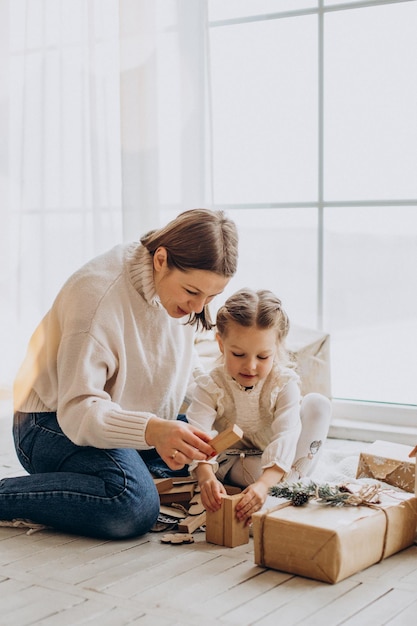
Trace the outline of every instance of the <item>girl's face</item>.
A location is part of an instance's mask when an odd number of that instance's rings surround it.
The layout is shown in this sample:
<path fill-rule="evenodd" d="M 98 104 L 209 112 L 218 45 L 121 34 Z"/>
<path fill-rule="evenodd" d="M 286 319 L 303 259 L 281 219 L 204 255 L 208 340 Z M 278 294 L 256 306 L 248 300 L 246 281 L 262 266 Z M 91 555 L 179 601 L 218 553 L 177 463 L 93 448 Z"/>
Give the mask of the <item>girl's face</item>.
<path fill-rule="evenodd" d="M 154 278 L 156 291 L 163 306 L 171 317 L 180 318 L 193 313 L 200 313 L 203 309 L 214 297 L 222 292 L 230 279 L 206 270 L 194 270 L 184 271 L 174 268 L 167 268 L 166 249 L 161 247 L 154 253 Z"/>
<path fill-rule="evenodd" d="M 226 336 L 222 338 L 217 335 L 219 347 L 224 357 L 224 363 L 227 373 L 241 385 L 245 387 L 250 387 L 255 385 L 261 380 L 267 377 L 272 368 L 276 352 L 276 329 L 260 329 L 256 327 L 245 327 L 233 322 L 229 322 Z"/>

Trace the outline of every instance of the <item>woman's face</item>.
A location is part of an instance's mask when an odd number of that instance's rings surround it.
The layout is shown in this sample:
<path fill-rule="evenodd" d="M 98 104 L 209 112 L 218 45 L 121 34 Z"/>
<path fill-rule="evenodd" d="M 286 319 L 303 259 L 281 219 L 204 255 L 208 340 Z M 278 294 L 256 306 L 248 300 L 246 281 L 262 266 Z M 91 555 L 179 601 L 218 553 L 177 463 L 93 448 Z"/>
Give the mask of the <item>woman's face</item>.
<path fill-rule="evenodd" d="M 180 318 L 193 313 L 200 313 L 206 305 L 217 295 L 223 292 L 230 279 L 206 270 L 194 270 L 184 271 L 174 268 L 168 268 L 166 250 L 161 247 L 154 253 L 154 278 L 156 291 L 162 304 L 170 316 L 174 318 Z"/>

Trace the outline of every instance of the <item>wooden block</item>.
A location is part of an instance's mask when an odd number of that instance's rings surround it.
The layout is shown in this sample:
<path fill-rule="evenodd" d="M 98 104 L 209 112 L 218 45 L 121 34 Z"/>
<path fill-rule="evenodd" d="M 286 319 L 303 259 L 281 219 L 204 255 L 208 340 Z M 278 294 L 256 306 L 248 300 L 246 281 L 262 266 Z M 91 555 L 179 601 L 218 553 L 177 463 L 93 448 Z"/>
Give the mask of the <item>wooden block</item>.
<path fill-rule="evenodd" d="M 219 510 L 214 512 L 206 511 L 206 541 L 218 545 L 224 545 L 223 541 L 224 539 L 224 508 L 222 505 Z"/>
<path fill-rule="evenodd" d="M 230 547 L 234 547 L 245 544 L 249 542 L 249 526 L 246 526 L 244 522 L 240 522 L 237 518 L 235 509 L 238 502 L 241 498 L 241 494 L 235 494 L 237 495 L 230 496 L 225 499 L 223 504 L 224 510 L 224 545 Z"/>
<path fill-rule="evenodd" d="M 187 517 L 178 523 L 178 532 L 192 533 L 196 530 L 201 526 L 203 526 L 206 522 L 206 513 L 205 511 L 199 515 L 195 515 Z"/>
<path fill-rule="evenodd" d="M 198 493 L 193 496 L 194 497 L 190 500 L 188 512 L 189 510 L 189 515 L 199 515 L 205 511 L 201 498 L 201 494 L 199 493 Z"/>
<path fill-rule="evenodd" d="M 159 494 L 170 489 L 173 487 L 173 482 L 172 478 L 154 478 L 153 480 Z"/>
<path fill-rule="evenodd" d="M 224 431 L 220 433 L 208 443 L 216 450 L 217 454 L 231 447 L 238 441 L 243 437 L 243 431 L 238 425 L 234 424 Z"/>
<path fill-rule="evenodd" d="M 161 504 L 184 503 L 184 502 L 188 503 L 192 498 L 194 494 L 194 483 L 174 486 L 170 489 L 159 494 Z"/>
<path fill-rule="evenodd" d="M 190 477 L 173 477 L 171 479 L 174 486 L 176 485 L 191 484 L 191 483 L 197 485 L 198 481 L 194 478 Z"/>
<path fill-rule="evenodd" d="M 217 511 L 213 513 L 208 511 L 206 513 L 206 540 L 207 542 L 228 547 L 235 547 L 249 542 L 249 526 L 245 526 L 245 523 L 237 520 L 235 510 L 236 504 L 242 498 L 241 494 L 229 495 L 222 496 L 222 507 Z"/>

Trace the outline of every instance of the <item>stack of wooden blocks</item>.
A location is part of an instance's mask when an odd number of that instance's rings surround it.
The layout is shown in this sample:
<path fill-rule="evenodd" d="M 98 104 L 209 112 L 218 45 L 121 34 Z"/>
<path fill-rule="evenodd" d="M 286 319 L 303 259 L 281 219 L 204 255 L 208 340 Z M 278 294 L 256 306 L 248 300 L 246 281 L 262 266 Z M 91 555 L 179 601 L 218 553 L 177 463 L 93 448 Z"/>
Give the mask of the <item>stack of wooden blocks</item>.
<path fill-rule="evenodd" d="M 168 517 L 178 519 L 178 532 L 191 533 L 206 524 L 206 513 L 201 503 L 201 499 L 200 494 L 196 491 L 197 485 L 195 480 L 186 478 L 182 479 L 163 478 L 159 479 L 153 479 L 158 490 L 161 504 L 160 507 L 160 512 Z"/>
<path fill-rule="evenodd" d="M 177 531 L 181 533 L 192 533 L 202 526 L 206 525 L 206 538 L 208 542 L 229 547 L 233 547 L 249 542 L 249 528 L 237 520 L 234 508 L 241 497 L 240 488 L 226 487 L 227 494 L 222 497 L 222 507 L 217 511 L 213 513 L 205 511 L 201 501 L 201 497 L 198 491 L 197 481 L 191 478 L 155 478 L 154 482 L 158 490 L 161 504 L 160 509 L 161 513 L 178 520 Z M 215 449 L 217 454 L 233 446 L 243 436 L 243 432 L 236 424 L 212 439 L 210 445 Z"/>
<path fill-rule="evenodd" d="M 238 521 L 235 510 L 238 502 L 241 498 L 241 494 L 236 494 L 232 495 L 227 495 L 223 496 L 223 500 L 222 507 L 217 511 L 213 513 L 207 513 L 206 532 L 206 540 L 207 542 L 232 548 L 249 542 L 249 526 L 242 522 Z"/>

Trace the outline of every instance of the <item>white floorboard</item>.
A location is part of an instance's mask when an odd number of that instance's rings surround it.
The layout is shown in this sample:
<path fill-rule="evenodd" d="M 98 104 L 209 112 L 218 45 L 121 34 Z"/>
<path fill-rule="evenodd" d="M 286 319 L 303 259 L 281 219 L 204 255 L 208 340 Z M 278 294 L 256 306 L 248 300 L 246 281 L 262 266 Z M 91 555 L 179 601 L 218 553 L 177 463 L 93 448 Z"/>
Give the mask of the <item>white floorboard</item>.
<path fill-rule="evenodd" d="M 253 539 L 246 545 L 231 549 L 208 544 L 202 531 L 194 533 L 195 543 L 175 546 L 161 543 L 159 533 L 151 533 L 133 540 L 114 542 L 71 536 L 48 529 L 28 536 L 25 529 L 0 528 L 0 626 L 59 626 L 85 624 L 119 626 L 131 624 L 159 626 L 209 626 L 220 624 L 241 626 L 260 625 L 308 625 L 399 626 L 414 623 L 417 612 L 417 549 L 416 545 L 335 585 L 328 584 L 256 566 L 253 555 Z M 2 417 L 0 421 L 0 478 L 24 473 L 15 456 L 10 431 L 10 418 Z M 358 442 L 329 439 L 325 446 L 343 451 L 348 459 L 358 451 Z"/>

